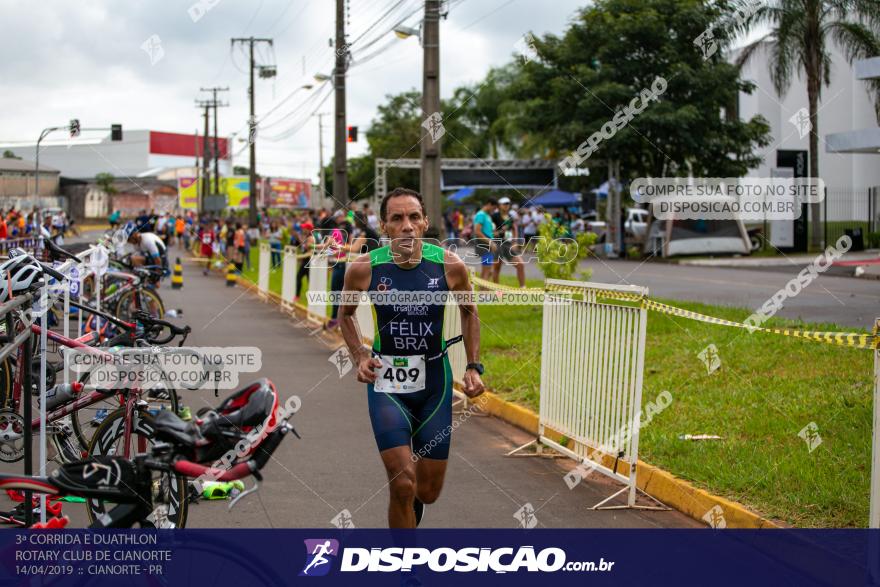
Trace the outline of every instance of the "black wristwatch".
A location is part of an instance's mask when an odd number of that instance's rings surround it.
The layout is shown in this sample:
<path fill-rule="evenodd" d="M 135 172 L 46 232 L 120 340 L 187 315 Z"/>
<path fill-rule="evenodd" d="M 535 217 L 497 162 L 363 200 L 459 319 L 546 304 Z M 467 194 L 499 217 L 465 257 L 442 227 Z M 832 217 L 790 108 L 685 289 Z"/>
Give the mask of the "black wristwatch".
<path fill-rule="evenodd" d="M 481 363 L 470 363 L 466 365 L 466 370 L 470 370 L 471 369 L 476 370 L 478 374 L 482 376 L 485 370 L 483 364 Z"/>

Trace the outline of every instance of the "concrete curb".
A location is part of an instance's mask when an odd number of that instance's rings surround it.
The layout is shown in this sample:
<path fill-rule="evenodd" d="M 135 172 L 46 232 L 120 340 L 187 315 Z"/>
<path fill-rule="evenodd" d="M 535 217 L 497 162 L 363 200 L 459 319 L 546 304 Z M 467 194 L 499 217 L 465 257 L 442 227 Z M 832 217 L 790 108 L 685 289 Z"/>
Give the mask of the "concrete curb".
<path fill-rule="evenodd" d="M 639 460 L 637 482 L 638 488 L 665 504 L 701 522 L 709 511 L 717 507 L 721 509 L 725 527 L 751 529 L 780 528 L 777 524 L 749 510 L 745 506 L 722 497 L 714 495 L 649 463 Z M 479 399 L 473 402 L 480 410 L 538 437 L 539 417 L 534 411 L 503 399 L 492 391 L 486 391 Z M 261 294 L 256 284 L 240 277 L 238 283 L 251 293 L 281 306 L 281 296 L 272 292 Z M 294 312 L 319 321 L 319 317 L 313 317 L 303 308 L 294 305 Z M 626 475 L 630 472 L 627 463 L 620 463 L 617 470 Z M 613 457 L 604 454 L 603 465 L 613 466 Z M 547 436 L 557 436 L 551 432 Z"/>
<path fill-rule="evenodd" d="M 666 471 L 639 459 L 638 466 L 637 487 L 667 505 L 689 516 L 698 521 L 705 522 L 703 518 L 709 511 L 717 506 L 721 508 L 727 528 L 746 528 L 751 529 L 778 528 L 778 525 L 749 510 L 740 504 L 698 488 Z M 528 409 L 505 400 L 488 391 L 489 400 L 479 407 L 488 413 L 537 436 L 539 420 L 538 414 Z M 604 454 L 602 464 L 611 468 L 614 464 L 614 457 Z M 618 471 L 624 475 L 629 475 L 628 463 L 618 463 Z M 551 437 L 558 436 L 550 432 Z"/>

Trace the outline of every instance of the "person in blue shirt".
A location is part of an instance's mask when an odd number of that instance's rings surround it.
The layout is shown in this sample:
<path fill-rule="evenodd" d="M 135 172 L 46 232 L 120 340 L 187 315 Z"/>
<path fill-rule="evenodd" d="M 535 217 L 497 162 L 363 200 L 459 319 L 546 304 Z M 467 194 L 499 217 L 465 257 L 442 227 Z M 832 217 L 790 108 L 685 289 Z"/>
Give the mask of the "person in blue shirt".
<path fill-rule="evenodd" d="M 495 226 L 491 216 L 498 210 L 498 201 L 494 198 L 490 198 L 476 214 L 474 218 L 474 229 L 473 233 L 475 244 L 475 249 L 481 260 L 481 279 L 491 280 L 494 257 L 496 246 L 493 241 Z"/>

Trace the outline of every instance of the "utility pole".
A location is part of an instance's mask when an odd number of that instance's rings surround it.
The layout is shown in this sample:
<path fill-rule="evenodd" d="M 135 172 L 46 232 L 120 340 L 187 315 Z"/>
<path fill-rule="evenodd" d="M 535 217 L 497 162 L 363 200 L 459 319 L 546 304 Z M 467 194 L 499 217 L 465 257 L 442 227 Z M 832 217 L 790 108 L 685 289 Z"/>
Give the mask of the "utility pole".
<path fill-rule="evenodd" d="M 199 204 L 199 209 L 204 211 L 204 198 L 208 195 L 212 193 L 210 189 L 210 157 L 208 153 L 209 147 L 209 138 L 210 134 L 209 130 L 210 110 L 213 104 L 210 100 L 200 101 L 202 100 L 196 100 L 197 107 L 204 108 L 204 130 L 202 152 L 202 192 Z"/>
<path fill-rule="evenodd" d="M 327 113 L 320 113 L 316 114 L 318 119 L 319 137 L 319 162 L 320 174 L 319 178 L 320 200 L 321 206 L 322 208 L 326 198 L 326 186 L 323 153 L 323 117 Z"/>
<path fill-rule="evenodd" d="M 219 104 L 217 96 L 217 92 L 227 92 L 230 88 L 211 87 L 213 88 L 200 88 L 201 91 L 205 91 L 212 92 L 213 96 L 213 108 L 214 112 L 213 131 L 213 148 L 214 170 L 214 184 L 212 194 L 220 194 L 220 181 L 219 162 L 220 154 L 218 132 L 218 107 L 226 107 L 230 104 Z"/>
<path fill-rule="evenodd" d="M 335 104 L 334 167 L 333 197 L 338 205 L 349 205 L 347 169 L 347 139 L 346 116 L 346 75 L 349 53 L 345 33 L 345 0 L 336 0 L 336 35 L 335 44 L 336 58 L 334 72 Z"/>
<path fill-rule="evenodd" d="M 202 197 L 201 184 L 198 177 L 200 166 L 198 142 L 199 136 L 199 131 L 197 126 L 194 135 L 195 170 L 196 170 L 197 210 L 198 215 L 203 213 L 202 204 Z"/>
<path fill-rule="evenodd" d="M 249 128 L 249 146 L 250 162 L 249 185 L 249 222 L 251 226 L 257 226 L 257 202 L 256 151 L 255 147 L 256 133 L 255 98 L 254 75 L 255 66 L 254 53 L 254 43 L 267 43 L 270 47 L 273 43 L 272 39 L 248 37 L 250 38 L 231 38 L 232 46 L 237 42 L 249 45 L 249 103 L 250 107 Z M 269 67 L 264 70 L 261 65 L 261 77 L 274 77 L 274 67 L 269 73 Z"/>
<path fill-rule="evenodd" d="M 420 191 L 426 205 L 429 224 L 429 233 L 441 240 L 445 237 L 445 227 L 442 219 L 441 196 L 441 186 L 442 126 L 440 98 L 440 56 L 439 45 L 440 41 L 439 28 L 441 0 L 425 0 L 425 11 L 423 27 L 423 83 L 422 104 L 424 121 L 421 145 Z"/>

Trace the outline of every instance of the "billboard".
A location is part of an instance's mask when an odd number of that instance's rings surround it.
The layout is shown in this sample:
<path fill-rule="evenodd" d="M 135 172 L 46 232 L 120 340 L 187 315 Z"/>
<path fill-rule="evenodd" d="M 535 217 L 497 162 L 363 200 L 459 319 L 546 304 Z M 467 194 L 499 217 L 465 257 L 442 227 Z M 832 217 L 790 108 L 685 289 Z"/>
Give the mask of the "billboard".
<path fill-rule="evenodd" d="M 268 180 L 258 180 L 258 194 L 261 187 L 264 195 L 262 199 L 265 206 L 273 208 L 306 208 L 311 207 L 311 191 L 312 185 L 310 180 L 282 178 L 272 178 Z M 220 177 L 220 193 L 226 197 L 226 207 L 232 209 L 247 209 L 249 205 L 249 188 L 250 184 L 248 176 Z M 196 210 L 198 206 L 198 196 L 199 188 L 197 178 L 190 177 L 178 178 L 178 202 L 180 207 L 185 210 Z"/>
<path fill-rule="evenodd" d="M 181 209 L 186 210 L 196 210 L 198 206 L 198 184 L 196 178 L 188 177 L 182 177 L 178 179 L 178 204 Z"/>
<path fill-rule="evenodd" d="M 266 205 L 270 208 L 311 208 L 311 181 L 307 180 L 283 178 L 270 178 L 268 182 L 266 193 Z"/>
<path fill-rule="evenodd" d="M 234 209 L 249 208 L 249 194 L 250 184 L 248 176 L 232 176 L 230 177 L 221 178 L 220 185 L 220 191 L 227 196 L 227 207 Z"/>

